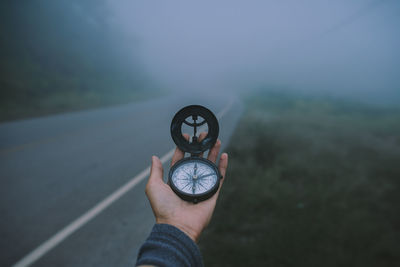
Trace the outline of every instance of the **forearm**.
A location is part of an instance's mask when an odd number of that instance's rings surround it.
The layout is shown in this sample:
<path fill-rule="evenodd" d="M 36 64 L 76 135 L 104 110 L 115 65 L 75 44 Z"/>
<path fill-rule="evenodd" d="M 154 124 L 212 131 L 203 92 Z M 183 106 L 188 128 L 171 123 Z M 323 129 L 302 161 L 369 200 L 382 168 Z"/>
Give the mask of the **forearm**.
<path fill-rule="evenodd" d="M 179 229 L 171 225 L 165 224 L 155 224 L 149 237 L 140 249 L 136 265 L 142 265 L 166 266 L 188 266 L 199 267 L 203 266 L 201 254 L 197 246 L 192 239 Z"/>

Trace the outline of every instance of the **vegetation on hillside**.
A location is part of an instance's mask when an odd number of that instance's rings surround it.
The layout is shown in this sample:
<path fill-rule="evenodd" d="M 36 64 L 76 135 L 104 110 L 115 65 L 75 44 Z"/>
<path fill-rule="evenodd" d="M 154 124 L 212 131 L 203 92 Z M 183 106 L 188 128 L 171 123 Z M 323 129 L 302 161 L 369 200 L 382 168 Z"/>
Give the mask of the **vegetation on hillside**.
<path fill-rule="evenodd" d="M 400 266 L 400 122 L 400 110 L 376 108 L 360 104 L 320 97 L 298 96 L 267 91 L 247 99 L 247 110 L 241 120 L 227 150 L 230 155 L 229 171 L 213 219 L 200 240 L 200 246 L 204 256 L 205 266 Z"/>
<path fill-rule="evenodd" d="M 142 69 L 141 63 L 135 52 L 137 44 L 132 39 L 113 28 L 112 17 L 105 1 L 57 1 L 41 0 L 39 1 L 2 1 L 0 5 L 0 120 L 7 120 L 112 104 L 128 102 L 148 95 L 155 91 L 155 87 Z"/>

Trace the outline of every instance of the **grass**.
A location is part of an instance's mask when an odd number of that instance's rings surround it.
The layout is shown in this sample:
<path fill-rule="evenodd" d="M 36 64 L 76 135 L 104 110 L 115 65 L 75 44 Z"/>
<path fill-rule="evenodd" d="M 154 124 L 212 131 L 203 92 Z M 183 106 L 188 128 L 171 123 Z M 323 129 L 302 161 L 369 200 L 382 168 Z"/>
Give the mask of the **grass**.
<path fill-rule="evenodd" d="M 230 155 L 228 175 L 212 221 L 200 240 L 200 245 L 206 266 L 396 266 L 400 265 L 400 110 L 376 108 L 360 104 L 320 97 L 310 97 L 268 92 L 247 98 L 247 109 L 227 150 Z"/>

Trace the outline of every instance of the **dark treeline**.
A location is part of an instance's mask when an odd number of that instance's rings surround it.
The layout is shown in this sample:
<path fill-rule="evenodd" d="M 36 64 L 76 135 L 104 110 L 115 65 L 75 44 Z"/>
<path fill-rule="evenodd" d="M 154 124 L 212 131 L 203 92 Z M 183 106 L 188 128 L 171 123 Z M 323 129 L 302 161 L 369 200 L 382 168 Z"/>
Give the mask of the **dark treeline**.
<path fill-rule="evenodd" d="M 0 9 L 0 116 L 2 120 L 50 113 L 118 102 L 122 99 L 127 100 L 127 96 L 138 95 L 138 91 L 145 91 L 149 86 L 149 82 L 133 52 L 135 44 L 133 39 L 115 30 L 112 15 L 107 9 L 106 1 L 62 1 L 42 0 L 40 1 L 1 1 Z"/>

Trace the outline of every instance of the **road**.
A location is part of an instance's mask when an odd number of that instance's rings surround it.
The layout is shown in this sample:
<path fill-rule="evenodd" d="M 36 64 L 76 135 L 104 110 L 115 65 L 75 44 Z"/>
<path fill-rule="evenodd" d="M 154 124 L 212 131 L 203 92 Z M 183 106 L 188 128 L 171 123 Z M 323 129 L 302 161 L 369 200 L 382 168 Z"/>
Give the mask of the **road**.
<path fill-rule="evenodd" d="M 77 112 L 0 124 L 0 266 L 11 266 L 32 253 L 35 254 L 38 247 L 44 244 L 47 248 L 34 260 L 29 260 L 21 265 L 32 262 L 34 266 L 133 266 L 139 248 L 154 224 L 154 219 L 150 207 L 144 194 L 145 179 L 140 180 L 131 188 L 93 214 L 91 209 L 118 190 L 140 173 L 145 178 L 151 155 L 165 156 L 165 175 L 168 170 L 169 158 L 167 154 L 174 146 L 169 131 L 169 125 L 174 114 L 182 107 L 189 104 L 198 104 L 206 106 L 220 116 L 220 138 L 225 146 L 235 128 L 242 111 L 242 105 L 236 97 L 216 94 L 208 97 L 191 95 L 172 95 L 137 103 L 86 111 Z M 89 212 L 85 222 L 79 221 L 73 230 L 65 234 L 66 227 Z M 60 231 L 65 235 L 55 243 L 45 243 L 52 238 L 58 239 Z"/>

